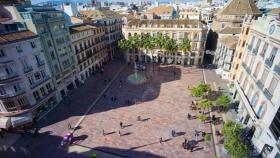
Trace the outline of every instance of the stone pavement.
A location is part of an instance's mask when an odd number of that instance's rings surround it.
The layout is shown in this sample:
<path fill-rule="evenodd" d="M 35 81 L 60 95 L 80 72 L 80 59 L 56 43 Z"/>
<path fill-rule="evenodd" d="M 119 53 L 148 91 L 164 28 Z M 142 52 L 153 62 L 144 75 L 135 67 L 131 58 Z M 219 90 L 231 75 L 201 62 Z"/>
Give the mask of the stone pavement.
<path fill-rule="evenodd" d="M 186 87 L 191 86 L 204 82 L 201 69 L 172 66 L 147 65 L 148 70 L 142 73 L 148 78 L 148 82 L 142 85 L 136 86 L 127 84 L 126 81 L 127 76 L 133 73 L 133 65 L 123 71 L 113 83 L 104 96 L 87 115 L 79 127 L 74 133 L 74 144 L 69 147 L 63 148 L 59 147 L 63 135 L 69 131 L 68 124 L 75 125 L 100 94 L 107 85 L 103 79 L 111 80 L 116 73 L 124 64 L 121 60 L 117 60 L 112 63 L 105 65 L 105 74 L 98 74 L 86 81 L 86 83 L 78 88 L 69 95 L 68 100 L 63 101 L 56 109 L 48 114 L 45 119 L 41 120 L 37 125 L 40 129 L 40 134 L 37 138 L 30 135 L 26 135 L 11 146 L 14 150 L 10 148 L 4 151 L 0 150 L 0 155 L 6 158 L 12 157 L 23 158 L 31 158 L 35 157 L 46 158 L 65 158 L 88 157 L 95 152 L 98 156 L 109 157 L 131 157 L 135 158 L 150 157 L 164 157 L 173 158 L 177 157 L 198 158 L 209 158 L 213 157 L 214 153 L 213 147 L 210 143 L 202 141 L 201 134 L 198 138 L 197 148 L 192 152 L 183 149 L 181 145 L 185 138 L 195 143 L 194 131 L 195 129 L 209 133 L 211 132 L 209 124 L 200 123 L 198 119 L 188 120 L 187 113 L 198 116 L 198 112 L 190 111 L 189 106 L 193 99 Z M 178 137 L 172 137 L 170 131 L 174 129 L 178 133 Z M 121 121 L 124 123 L 125 128 L 121 129 L 119 125 Z M 111 101 L 112 96 L 117 98 L 116 102 Z M 165 142 L 158 143 L 161 136 Z M 104 130 L 107 135 L 103 137 L 102 130 Z M 138 116 L 141 116 L 141 121 L 136 120 Z M 118 135 L 119 130 L 123 136 Z M 173 71 L 177 72 L 174 77 Z"/>
<path fill-rule="evenodd" d="M 210 125 L 201 123 L 197 119 L 187 120 L 187 113 L 198 116 L 198 112 L 192 112 L 189 108 L 192 98 L 189 91 L 187 89 L 188 85 L 196 85 L 202 82 L 202 71 L 194 68 L 184 68 L 180 66 L 160 66 L 156 65 L 154 72 L 152 66 L 148 65 L 148 71 L 143 73 L 149 80 L 147 83 L 139 86 L 131 85 L 125 83 L 120 86 L 120 81 L 116 80 L 110 89 L 106 94 L 106 98 L 102 99 L 93 110 L 94 115 L 88 115 L 81 125 L 81 129 L 77 131 L 73 134 L 77 137 L 87 137 L 75 143 L 82 146 L 86 146 L 95 149 L 117 154 L 126 157 L 140 158 L 145 157 L 187 157 L 191 158 L 212 157 L 213 153 L 213 148 L 210 143 L 202 141 L 202 137 L 199 135 L 197 147 L 193 153 L 182 148 L 182 144 L 185 138 L 195 143 L 195 138 L 193 133 L 195 129 L 210 133 Z M 127 76 L 133 73 L 132 66 L 124 71 L 119 77 L 119 80 L 125 81 Z M 174 129 L 181 136 L 172 137 L 170 132 Z M 111 96 L 116 96 L 117 100 L 116 102 L 111 101 Z M 159 139 L 161 136 L 166 142 L 160 143 Z M 120 122 L 123 122 L 125 128 L 120 128 Z M 130 100 L 132 103 L 127 104 L 125 100 Z M 136 120 L 138 116 L 141 116 L 141 121 Z M 108 134 L 103 137 L 103 130 Z M 172 75 L 174 70 L 177 76 Z M 123 136 L 118 135 L 120 131 Z"/>

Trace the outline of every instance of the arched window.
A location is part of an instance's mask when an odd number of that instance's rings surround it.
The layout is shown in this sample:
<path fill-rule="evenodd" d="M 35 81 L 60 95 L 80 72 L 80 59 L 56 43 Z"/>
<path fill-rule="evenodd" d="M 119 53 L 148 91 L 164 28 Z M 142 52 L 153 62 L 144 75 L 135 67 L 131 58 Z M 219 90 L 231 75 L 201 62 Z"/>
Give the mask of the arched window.
<path fill-rule="evenodd" d="M 128 37 L 132 36 L 131 35 L 131 33 L 128 33 Z"/>
<path fill-rule="evenodd" d="M 260 119 L 261 118 L 263 117 L 266 110 L 266 104 L 263 102 L 259 107 L 258 112 L 257 110 L 257 115 Z"/>
<path fill-rule="evenodd" d="M 259 95 L 257 94 L 255 94 L 252 98 L 250 102 L 252 107 L 255 107 L 259 99 Z"/>
<path fill-rule="evenodd" d="M 259 61 L 256 66 L 255 70 L 253 74 L 254 77 L 257 78 L 260 71 L 260 69 L 261 63 Z"/>

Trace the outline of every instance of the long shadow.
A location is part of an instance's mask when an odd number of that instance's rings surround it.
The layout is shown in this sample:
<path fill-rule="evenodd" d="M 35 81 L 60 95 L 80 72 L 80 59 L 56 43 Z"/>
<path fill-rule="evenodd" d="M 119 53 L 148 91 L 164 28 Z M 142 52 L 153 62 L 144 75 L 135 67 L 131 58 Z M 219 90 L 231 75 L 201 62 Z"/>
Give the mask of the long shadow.
<path fill-rule="evenodd" d="M 155 154 L 143 151 L 137 151 L 130 149 L 121 149 L 117 148 L 105 147 L 101 146 L 101 147 L 92 148 L 73 143 L 73 145 L 61 147 L 60 144 L 62 138 L 57 136 L 51 135 L 45 133 L 41 133 L 36 137 L 27 137 L 21 138 L 18 143 L 11 146 L 0 146 L 0 152 L 1 158 L 59 158 L 86 158 L 90 157 L 94 154 L 96 154 L 98 158 L 105 158 L 109 157 L 132 158 L 140 158 L 144 157 L 153 158 L 160 158 L 162 157 Z M 87 136 L 83 135 L 81 136 L 74 136 L 74 139 L 86 139 Z M 80 152 L 79 148 L 77 150 L 77 147 L 85 149 L 84 152 Z M 69 146 L 73 150 L 68 150 Z M 75 148 L 71 147 L 73 146 L 74 144 Z"/>

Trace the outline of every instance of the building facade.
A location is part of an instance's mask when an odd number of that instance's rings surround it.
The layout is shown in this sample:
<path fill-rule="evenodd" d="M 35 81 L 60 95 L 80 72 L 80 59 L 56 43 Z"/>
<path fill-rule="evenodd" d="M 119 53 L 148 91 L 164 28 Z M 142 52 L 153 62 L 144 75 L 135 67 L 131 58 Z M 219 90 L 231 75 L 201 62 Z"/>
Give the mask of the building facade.
<path fill-rule="evenodd" d="M 218 69 L 216 71 L 220 76 L 221 74 L 222 79 L 229 79 L 230 77 L 230 71 L 232 67 L 233 56 L 234 56 L 237 43 L 239 37 L 231 35 L 227 35 L 220 38 L 218 43 L 217 48 L 215 52 L 214 60 L 214 64 L 216 64 Z"/>
<path fill-rule="evenodd" d="M 67 91 L 71 90 L 76 87 L 76 83 L 79 80 L 75 77 L 76 75 L 76 68 L 77 62 L 75 54 L 72 48 L 71 43 L 70 35 L 68 27 L 66 26 L 66 22 L 63 11 L 58 11 L 51 7 L 47 7 L 33 6 L 32 7 L 18 6 L 18 12 L 19 17 L 25 24 L 28 29 L 36 34 L 38 34 L 41 39 L 41 42 L 45 51 L 45 55 L 52 74 L 55 86 L 57 89 L 57 95 L 60 100 L 67 95 Z"/>
<path fill-rule="evenodd" d="M 244 19 L 242 27 L 242 32 L 240 33 L 238 43 L 236 48 L 236 52 L 234 56 L 233 62 L 232 64 L 233 66 L 230 73 L 230 80 L 235 80 L 240 68 L 241 64 L 241 59 L 242 59 L 246 49 L 246 43 L 248 43 L 248 34 L 250 33 L 251 25 L 253 18 L 252 16 L 246 16 Z"/>
<path fill-rule="evenodd" d="M 134 19 L 129 22 L 125 25 L 123 29 L 123 33 L 126 39 L 127 39 L 131 36 L 145 34 L 151 34 L 151 36 L 156 36 L 156 34 L 161 33 L 175 39 L 178 43 L 185 38 L 189 39 L 191 42 L 191 51 L 185 54 L 185 53 L 178 51 L 175 56 L 169 56 L 162 54 L 162 51 L 156 49 L 154 53 L 147 51 L 143 50 L 136 53 L 127 53 L 126 58 L 129 61 L 133 60 L 145 62 L 157 62 L 168 63 L 175 62 L 176 64 L 189 65 L 198 65 L 202 63 L 207 33 L 207 26 L 204 22 L 197 20 L 174 20 L 176 19 L 168 20 L 144 20 Z"/>
<path fill-rule="evenodd" d="M 95 25 L 97 26 L 87 24 L 84 24 L 80 25 L 72 26 L 70 27 L 71 39 L 76 55 L 77 60 L 78 64 L 78 75 L 79 81 L 83 83 L 85 79 L 92 75 L 94 71 L 102 67 L 103 63 L 107 62 L 109 59 L 105 37 L 105 30 L 103 26 L 101 25 Z"/>
<path fill-rule="evenodd" d="M 108 51 L 110 59 L 113 59 L 114 55 L 118 52 L 117 42 L 121 39 L 123 38 L 122 31 L 122 24 L 123 26 L 122 16 L 117 13 L 113 11 L 107 10 L 89 10 L 85 11 L 80 11 L 81 16 L 86 20 L 83 21 L 91 23 L 95 23 L 103 25 L 105 30 L 105 39 L 108 47 Z"/>
<path fill-rule="evenodd" d="M 47 65 L 47 61 L 46 61 L 43 48 L 39 37 L 30 31 L 19 31 L 10 33 L 0 34 L 0 83 L 1 81 L 0 90 L 0 128 L 18 127 L 27 123 L 32 122 L 33 118 L 39 117 L 41 113 L 55 105 L 57 102 L 55 91 L 55 87 L 51 79 L 51 73 Z"/>
<path fill-rule="evenodd" d="M 280 78 L 280 56 L 279 52 L 280 48 L 280 14 L 264 16 L 252 22 L 251 30 L 248 36 L 249 39 L 247 43 L 243 57 L 241 60 L 241 66 L 237 75 L 235 83 L 235 88 L 233 98 L 239 101 L 239 106 L 238 111 L 239 121 L 246 127 L 251 129 L 252 136 L 251 140 L 257 150 L 263 157 L 270 158 L 280 157 L 279 147 L 280 149 L 280 109 L 279 111 L 280 94 L 279 90 L 280 86 L 279 82 Z"/>

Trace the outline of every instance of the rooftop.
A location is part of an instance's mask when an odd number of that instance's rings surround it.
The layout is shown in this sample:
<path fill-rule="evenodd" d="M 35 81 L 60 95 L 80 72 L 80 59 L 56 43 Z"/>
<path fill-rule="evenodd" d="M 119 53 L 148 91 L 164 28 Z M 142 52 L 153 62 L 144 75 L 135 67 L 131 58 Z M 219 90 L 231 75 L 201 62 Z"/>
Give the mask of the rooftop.
<path fill-rule="evenodd" d="M 74 33 L 80 32 L 83 31 L 90 30 L 96 28 L 96 27 L 91 25 L 85 24 L 81 24 L 83 25 L 77 25 L 71 26 L 70 25 L 69 30 L 71 34 Z"/>
<path fill-rule="evenodd" d="M 227 36 L 222 36 L 219 40 L 220 43 L 224 44 L 227 48 L 231 49 L 235 49 L 239 38 L 236 36 L 231 35 Z"/>
<path fill-rule="evenodd" d="M 241 32 L 241 27 L 226 27 L 224 28 L 218 32 L 221 34 L 240 34 Z"/>
<path fill-rule="evenodd" d="M 38 36 L 34 33 L 28 30 L 25 30 L 23 31 L 10 32 L 8 33 L 0 34 L 0 44 L 10 43 L 12 42 L 16 42 L 29 39 L 37 37 Z"/>
<path fill-rule="evenodd" d="M 118 18 L 122 16 L 116 12 L 109 10 L 83 10 L 79 12 L 81 13 L 80 14 L 87 18 L 94 19 L 92 20 L 105 19 Z"/>
<path fill-rule="evenodd" d="M 273 14 L 280 14 L 280 8 L 275 8 L 273 9 L 268 13 Z"/>
<path fill-rule="evenodd" d="M 161 6 L 155 7 L 151 9 L 148 10 L 147 13 L 162 14 L 173 14 L 173 12 L 174 8 L 171 6 L 167 6 L 163 5 Z"/>
<path fill-rule="evenodd" d="M 206 24 L 205 22 L 198 20 L 181 19 L 165 19 L 167 20 L 159 19 L 154 19 L 150 20 L 146 19 L 141 20 L 139 19 L 135 19 L 131 20 L 128 24 L 130 26 L 135 25 L 140 26 L 144 24 L 147 25 L 151 24 L 152 25 L 156 25 L 161 26 L 159 25 L 164 25 L 168 27 L 169 24 L 171 28 L 172 27 L 174 26 L 172 25 L 179 25 L 177 26 L 184 25 L 191 25 Z"/>
<path fill-rule="evenodd" d="M 253 0 L 231 0 L 225 7 L 218 12 L 218 14 L 223 15 L 260 15 L 261 13 L 255 4 Z"/>

